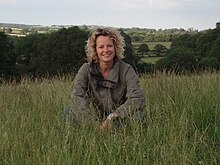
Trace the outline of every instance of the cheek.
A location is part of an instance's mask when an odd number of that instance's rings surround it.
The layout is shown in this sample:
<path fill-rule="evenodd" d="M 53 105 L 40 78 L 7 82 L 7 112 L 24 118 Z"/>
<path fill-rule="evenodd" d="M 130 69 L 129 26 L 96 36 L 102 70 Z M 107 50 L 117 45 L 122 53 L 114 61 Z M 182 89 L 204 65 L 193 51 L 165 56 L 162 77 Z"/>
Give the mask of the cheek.
<path fill-rule="evenodd" d="M 102 52 L 100 50 L 96 49 L 96 54 L 98 55 Z"/>

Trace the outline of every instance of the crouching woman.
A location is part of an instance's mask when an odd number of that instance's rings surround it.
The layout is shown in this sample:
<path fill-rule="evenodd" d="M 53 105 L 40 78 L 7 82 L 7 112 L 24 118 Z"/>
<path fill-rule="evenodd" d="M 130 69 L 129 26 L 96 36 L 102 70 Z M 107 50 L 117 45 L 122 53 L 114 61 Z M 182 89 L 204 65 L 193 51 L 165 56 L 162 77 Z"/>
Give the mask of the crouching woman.
<path fill-rule="evenodd" d="M 73 87 L 71 94 L 71 99 L 72 105 L 69 110 L 65 109 L 64 112 L 67 120 L 73 122 L 73 125 L 81 123 L 89 123 L 94 122 L 99 123 L 99 128 L 103 130 L 108 129 L 112 124 L 117 127 L 119 126 L 121 122 L 131 117 L 137 118 L 140 121 L 143 117 L 143 110 L 145 106 L 146 100 L 144 93 L 140 86 L 139 78 L 133 68 L 129 64 L 122 61 L 124 53 L 124 40 L 119 31 L 112 28 L 98 28 L 93 31 L 88 39 L 86 47 L 87 58 L 88 62 L 83 64 L 74 78 Z"/>

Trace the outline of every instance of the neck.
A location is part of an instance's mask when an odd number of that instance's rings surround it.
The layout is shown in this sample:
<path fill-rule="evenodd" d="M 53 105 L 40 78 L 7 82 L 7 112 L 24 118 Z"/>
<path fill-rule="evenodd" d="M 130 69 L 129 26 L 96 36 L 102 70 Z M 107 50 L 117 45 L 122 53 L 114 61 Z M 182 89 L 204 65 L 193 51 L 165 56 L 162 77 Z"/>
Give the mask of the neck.
<path fill-rule="evenodd" d="M 113 61 L 106 63 L 100 63 L 99 66 L 101 70 L 103 77 L 106 78 L 110 70 L 113 66 Z"/>

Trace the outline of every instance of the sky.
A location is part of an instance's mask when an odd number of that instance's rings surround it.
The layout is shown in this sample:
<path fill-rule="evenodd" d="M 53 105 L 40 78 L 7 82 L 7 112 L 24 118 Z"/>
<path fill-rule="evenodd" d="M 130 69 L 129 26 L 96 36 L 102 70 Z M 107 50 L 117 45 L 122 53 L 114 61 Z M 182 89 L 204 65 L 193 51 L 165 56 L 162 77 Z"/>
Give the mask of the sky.
<path fill-rule="evenodd" d="M 135 27 L 153 29 L 159 29 L 182 28 L 186 29 L 191 28 L 198 30 L 214 29 L 216 25 L 216 22 L 220 22 L 220 0 L 0 0 L 0 23 L 15 23 L 33 25 L 51 26 L 52 25 L 88 25 L 109 26 L 121 28 L 130 28 Z"/>

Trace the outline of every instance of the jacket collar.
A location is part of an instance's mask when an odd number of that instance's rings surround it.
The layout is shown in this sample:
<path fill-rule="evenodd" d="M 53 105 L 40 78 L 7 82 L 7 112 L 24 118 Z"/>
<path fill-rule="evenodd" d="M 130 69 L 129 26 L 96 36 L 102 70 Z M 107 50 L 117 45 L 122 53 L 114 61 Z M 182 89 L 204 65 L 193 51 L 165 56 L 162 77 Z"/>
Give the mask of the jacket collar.
<path fill-rule="evenodd" d="M 108 76 L 107 75 L 106 80 L 116 83 L 118 82 L 119 76 L 119 61 L 117 60 L 115 60 L 113 68 L 110 70 Z"/>
<path fill-rule="evenodd" d="M 113 67 L 109 72 L 109 73 L 105 80 L 101 73 L 99 66 L 98 67 L 97 63 L 91 62 L 90 65 L 90 73 L 98 79 L 102 85 L 107 87 L 114 88 L 115 88 L 116 84 L 118 83 L 119 77 L 119 62 L 120 64 L 119 60 L 115 60 L 114 62 L 114 66 Z"/>

